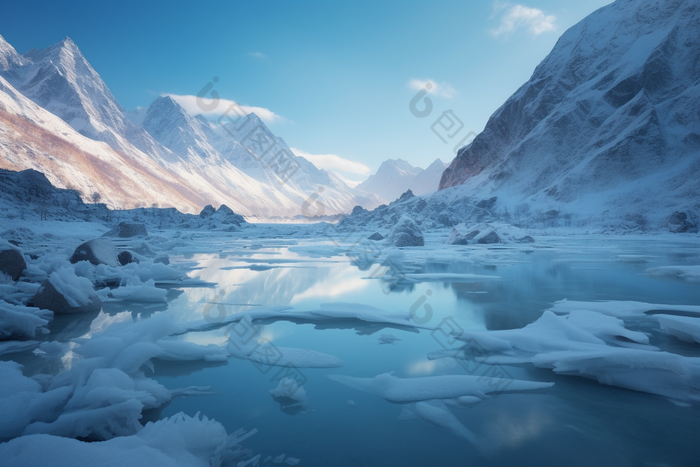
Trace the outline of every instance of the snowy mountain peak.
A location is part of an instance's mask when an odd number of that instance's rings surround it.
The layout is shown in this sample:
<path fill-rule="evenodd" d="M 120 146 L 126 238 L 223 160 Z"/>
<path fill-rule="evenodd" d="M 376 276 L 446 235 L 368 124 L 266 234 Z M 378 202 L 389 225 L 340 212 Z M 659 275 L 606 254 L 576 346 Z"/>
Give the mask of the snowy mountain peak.
<path fill-rule="evenodd" d="M 0 72 L 20 66 L 24 65 L 24 58 L 18 54 L 12 45 L 10 44 L 0 35 Z"/>
<path fill-rule="evenodd" d="M 44 49 L 39 50 L 33 48 L 26 52 L 23 57 L 31 62 L 50 61 L 59 67 L 63 67 L 67 69 L 77 67 L 75 66 L 87 67 L 96 75 L 98 74 L 93 70 L 76 44 L 67 35 L 63 40 Z"/>
<path fill-rule="evenodd" d="M 370 176 L 366 181 L 355 187 L 363 191 L 377 194 L 388 201 L 393 201 L 410 189 L 414 194 L 420 196 L 437 191 L 439 181 L 445 166 L 439 158 L 435 161 L 425 170 L 413 166 L 405 160 L 400 159 L 389 159 L 383 162 L 375 174 Z"/>
<path fill-rule="evenodd" d="M 407 174 L 412 174 L 416 175 L 422 171 L 422 169 L 417 167 L 413 167 L 410 163 L 402 159 L 398 158 L 399 159 L 389 159 L 383 162 L 377 172 L 377 174 L 388 173 L 392 172 L 397 171 Z"/>

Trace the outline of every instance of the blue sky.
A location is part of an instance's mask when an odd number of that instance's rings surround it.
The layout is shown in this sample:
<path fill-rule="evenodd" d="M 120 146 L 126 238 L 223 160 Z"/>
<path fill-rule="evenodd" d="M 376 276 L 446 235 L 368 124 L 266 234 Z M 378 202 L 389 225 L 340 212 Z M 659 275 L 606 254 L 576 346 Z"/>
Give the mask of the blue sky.
<path fill-rule="evenodd" d="M 262 1 L 194 3 L 176 2 L 5 2 L 0 20 L 0 34 L 20 52 L 49 46 L 70 35 L 125 108 L 146 106 L 159 95 L 194 96 L 216 76 L 214 88 L 222 98 L 257 108 L 275 133 L 318 165 L 337 171 L 349 180 L 362 180 L 388 158 L 401 158 L 424 168 L 438 157 L 447 163 L 454 157 L 453 146 L 466 135 L 482 130 L 490 115 L 525 81 L 567 28 L 611 1 L 607 0 L 527 0 L 522 2 L 482 1 L 406 1 Z M 426 117 L 418 118 L 409 111 L 409 102 L 428 82 L 432 87 L 429 94 L 434 110 Z M 464 125 L 456 124 L 449 133 L 438 124 L 433 132 L 431 125 L 448 110 Z M 193 100 L 182 97 L 184 105 Z"/>

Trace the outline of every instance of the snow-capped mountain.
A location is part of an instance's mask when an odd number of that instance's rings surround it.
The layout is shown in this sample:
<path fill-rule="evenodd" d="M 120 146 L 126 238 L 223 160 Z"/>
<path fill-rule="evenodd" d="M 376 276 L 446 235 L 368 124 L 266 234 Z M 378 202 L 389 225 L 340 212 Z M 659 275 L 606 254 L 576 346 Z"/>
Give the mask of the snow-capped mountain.
<path fill-rule="evenodd" d="M 416 167 L 401 159 L 388 159 L 382 163 L 376 173 L 360 184 L 355 188 L 370 193 L 376 193 L 387 201 L 394 201 L 410 188 L 415 195 L 424 195 L 437 191 L 441 175 L 446 166 L 440 159 L 435 160 L 426 170 Z"/>
<path fill-rule="evenodd" d="M 484 131 L 468 146 L 462 149 L 441 178 L 440 190 L 450 187 L 475 199 L 487 199 L 497 195 L 500 208 L 525 217 L 540 213 L 584 219 L 635 219 L 641 225 L 649 221 L 657 221 L 675 211 L 700 210 L 700 47 L 700 4 L 695 0 L 618 0 L 592 14 L 566 32 L 531 77 L 490 119 Z"/>
<path fill-rule="evenodd" d="M 269 216 L 284 214 L 292 216 L 303 215 L 301 207 L 309 196 L 319 190 L 319 198 L 324 206 L 322 215 L 350 211 L 356 204 L 377 206 L 382 200 L 371 197 L 350 188 L 327 171 L 319 169 L 305 159 L 294 155 L 283 140 L 275 136 L 258 116 L 252 113 L 242 118 L 235 126 L 230 123 L 223 128 L 219 128 L 201 116 L 192 117 L 170 96 L 160 96 L 149 107 L 131 115 L 133 120 L 140 121 L 144 129 L 179 158 L 171 165 L 184 178 L 190 178 L 190 183 L 200 186 L 201 180 L 193 179 L 190 174 L 206 174 L 209 183 L 222 192 L 235 191 L 241 203 L 230 206 L 239 212 Z M 269 144 L 259 143 L 264 136 Z M 252 205 L 258 207 L 256 211 L 248 209 Z"/>
<path fill-rule="evenodd" d="M 14 88 L 43 108 L 58 116 L 80 133 L 92 139 L 105 142 L 115 149 L 137 159 L 142 157 L 134 148 L 157 159 L 166 156 L 167 152 L 163 151 L 144 130 L 130 121 L 124 114 L 125 110 L 117 101 L 99 75 L 87 61 L 73 41 L 67 37 L 61 41 L 43 50 L 32 49 L 21 56 L 22 62 L 15 62 L 15 66 L 5 69 L 3 75 Z M 3 38 L 5 48 L 11 47 Z"/>
<path fill-rule="evenodd" d="M 415 195 L 420 196 L 437 192 L 442 174 L 448 165 L 443 162 L 439 159 L 437 159 L 424 170 L 417 175 L 414 180 L 410 183 L 409 187 Z"/>
<path fill-rule="evenodd" d="M 0 100 L 10 114 L 23 116 L 40 125 L 44 142 L 51 136 L 69 140 L 68 144 L 81 146 L 84 155 L 79 158 L 65 156 L 66 152 L 75 153 L 74 148 L 55 154 L 41 141 L 34 141 L 25 133 L 23 139 L 17 140 L 18 133 L 5 133 L 2 137 L 3 147 L 23 146 L 25 150 L 13 153 L 8 149 L 2 152 L 1 167 L 13 170 L 32 168 L 44 172 L 55 185 L 61 187 L 71 186 L 87 194 L 98 190 L 109 205 L 123 207 L 157 204 L 197 212 L 206 204 L 224 204 L 245 215 L 276 216 L 294 216 L 302 214 L 301 207 L 310 195 L 319 191 L 325 214 L 348 212 L 357 204 L 373 208 L 383 200 L 350 188 L 336 177 L 293 154 L 282 140 L 274 136 L 256 115 L 250 114 L 235 128 L 238 133 L 220 128 L 200 116 L 192 117 L 169 96 L 160 97 L 147 108 L 127 113 L 69 37 L 45 50 L 33 49 L 21 56 L 0 36 L 0 75 L 3 79 Z M 246 128 L 263 132 L 275 145 L 277 152 L 271 153 L 245 144 Z M 92 145 L 79 138 L 75 131 L 84 137 L 107 143 L 111 149 L 106 157 L 104 145 Z M 263 158 L 283 154 L 287 170 L 281 171 L 274 161 Z M 35 106 L 58 117 L 73 128 L 71 132 Z M 148 172 L 147 179 L 125 175 L 132 169 Z M 120 189 L 131 186 L 134 180 L 140 180 L 144 189 Z M 43 157 L 32 156 L 36 149 Z"/>
<path fill-rule="evenodd" d="M 19 92 L 0 76 L 0 168 L 17 171 L 31 168 L 44 173 L 54 186 L 61 188 L 72 188 L 80 190 L 87 201 L 94 192 L 100 193 L 104 201 L 112 207 L 128 207 L 149 205 L 167 199 L 167 205 L 175 207 L 184 212 L 194 212 L 206 200 L 193 190 L 181 184 L 181 180 L 157 164 L 153 159 L 146 157 L 136 160 L 102 142 L 95 141 L 80 134 L 60 118 L 37 105 Z"/>

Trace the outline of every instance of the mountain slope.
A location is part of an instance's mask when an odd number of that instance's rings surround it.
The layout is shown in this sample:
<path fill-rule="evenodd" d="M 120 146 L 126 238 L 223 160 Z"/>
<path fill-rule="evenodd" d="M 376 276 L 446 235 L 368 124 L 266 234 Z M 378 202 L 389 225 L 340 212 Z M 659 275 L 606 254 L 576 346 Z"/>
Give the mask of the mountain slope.
<path fill-rule="evenodd" d="M 243 122 L 251 128 L 260 128 L 274 140 L 278 149 L 285 150 L 296 171 L 288 176 L 275 172 L 272 165 L 260 162 L 263 156 L 200 116 L 191 117 L 170 97 L 160 97 L 147 108 L 129 114 L 118 102 L 72 40 L 68 38 L 44 50 L 31 50 L 21 56 L 0 36 L 0 76 L 4 78 L 1 100 L 11 107 L 12 101 L 24 110 L 29 100 L 58 117 L 87 138 L 107 143 L 112 150 L 106 158 L 104 146 L 92 146 L 80 157 L 68 157 L 67 150 L 54 154 L 40 141 L 26 140 L 28 134 L 38 134 L 36 129 L 26 131 L 20 141 L 20 131 L 5 133 L 5 147 L 20 146 L 25 148 L 15 153 L 1 153 L 3 167 L 16 170 L 31 168 L 44 172 L 56 186 L 76 185 L 80 190 L 99 191 L 110 205 L 131 207 L 156 203 L 162 206 L 176 206 L 196 213 L 206 204 L 225 204 L 244 215 L 281 216 L 299 216 L 304 200 L 321 189 L 325 214 L 348 212 L 357 204 L 372 208 L 382 202 L 378 198 L 353 190 L 336 177 L 291 153 L 281 138 L 276 138 L 255 114 L 248 115 Z M 128 167 L 136 167 L 161 182 L 134 177 L 147 185 L 141 189 L 116 189 L 113 184 L 124 178 L 125 188 L 130 185 L 123 176 Z M 53 121 L 42 129 L 42 138 L 49 140 L 53 137 L 76 139 L 74 134 Z M 118 158 L 125 168 L 117 170 L 113 178 L 104 166 L 106 159 L 113 165 Z M 37 149 L 45 157 L 33 157 L 32 149 Z M 174 192 L 186 194 L 186 199 L 170 194 Z M 38 120 L 50 120 L 43 113 Z M 23 112 L 9 112 L 19 116 Z"/>
<path fill-rule="evenodd" d="M 157 159 L 167 158 L 168 154 L 152 139 L 148 133 L 125 117 L 123 108 L 117 101 L 99 75 L 87 61 L 73 41 L 67 37 L 63 40 L 43 50 L 32 49 L 24 54 L 21 62 L 4 71 L 3 75 L 17 90 L 43 108 L 60 117 L 80 133 L 92 139 L 106 142 L 115 149 L 137 159 L 142 156 L 138 151 L 148 154 Z"/>
<path fill-rule="evenodd" d="M 169 204 L 185 212 L 195 211 L 204 201 L 198 194 L 184 186 L 173 175 L 163 171 L 154 161 L 148 159 L 138 162 L 103 143 L 92 140 L 78 133 L 60 118 L 40 107 L 13 88 L 4 78 L 0 77 L 0 156 L 0 168 L 16 171 L 34 169 L 45 173 L 51 183 L 60 188 L 75 188 L 82 192 L 86 200 L 94 192 L 99 192 L 112 208 L 132 207 L 146 200 L 169 199 Z M 124 200 L 136 200 L 130 204 L 120 204 Z"/>
<path fill-rule="evenodd" d="M 700 4 L 695 0 L 619 0 L 594 13 L 566 32 L 546 59 L 538 66 L 533 75 L 490 119 L 484 131 L 468 146 L 462 149 L 441 177 L 440 190 L 458 186 L 458 192 L 478 200 L 498 196 L 499 205 L 526 217 L 545 212 L 582 218 L 636 218 L 643 223 L 647 217 L 657 220 L 675 210 L 700 209 L 700 112 Z"/>
<path fill-rule="evenodd" d="M 282 139 L 274 136 L 263 122 L 254 114 L 249 114 L 240 121 L 235 128 L 219 128 L 200 116 L 192 117 L 170 96 L 161 96 L 142 112 L 142 125 L 156 140 L 177 155 L 179 160 L 168 165 L 193 186 L 200 186 L 204 181 L 197 179 L 197 174 L 205 174 L 207 183 L 222 192 L 236 193 L 237 202 L 230 206 L 238 212 L 268 216 L 294 216 L 302 214 L 301 206 L 310 195 L 323 187 L 320 197 L 328 214 L 348 212 L 356 205 L 361 204 L 373 207 L 379 204 L 380 200 L 364 197 L 324 170 L 319 169 L 305 159 L 294 155 Z M 261 134 L 269 138 L 271 146 L 259 147 L 256 141 Z M 272 154 L 280 154 L 279 163 L 274 163 Z M 256 207 L 255 211 L 249 209 L 251 205 Z"/>

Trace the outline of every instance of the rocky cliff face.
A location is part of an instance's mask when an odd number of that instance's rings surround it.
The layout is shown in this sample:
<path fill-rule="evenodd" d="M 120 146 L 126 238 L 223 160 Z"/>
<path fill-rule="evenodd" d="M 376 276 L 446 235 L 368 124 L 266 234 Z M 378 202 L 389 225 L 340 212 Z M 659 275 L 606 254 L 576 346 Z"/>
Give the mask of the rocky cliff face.
<path fill-rule="evenodd" d="M 484 131 L 468 146 L 462 149 L 441 177 L 440 190 L 460 186 L 460 192 L 478 198 L 498 196 L 500 204 L 523 213 L 529 210 L 569 212 L 584 218 L 607 210 L 620 216 L 656 213 L 662 218 L 675 209 L 700 208 L 700 23 L 700 4 L 695 0 L 619 0 L 594 13 L 566 32 L 546 59 L 538 66 L 533 75 L 490 119 Z"/>

